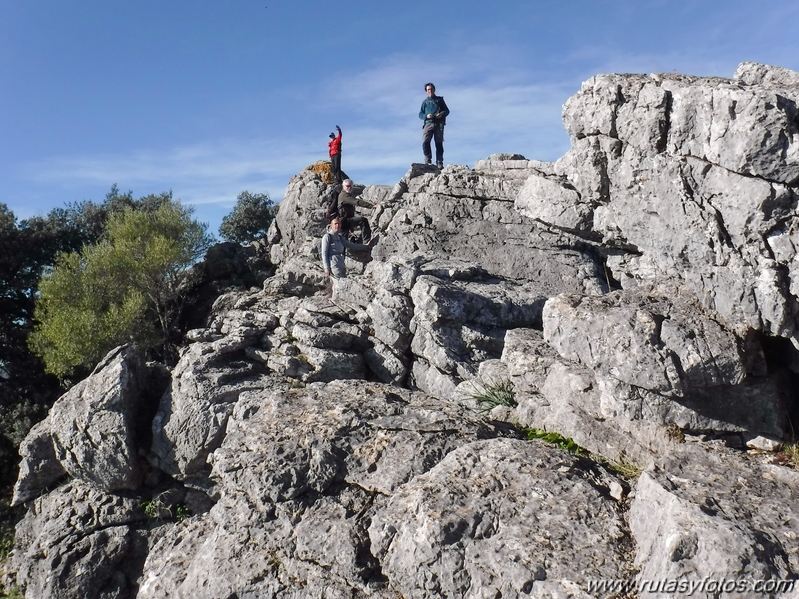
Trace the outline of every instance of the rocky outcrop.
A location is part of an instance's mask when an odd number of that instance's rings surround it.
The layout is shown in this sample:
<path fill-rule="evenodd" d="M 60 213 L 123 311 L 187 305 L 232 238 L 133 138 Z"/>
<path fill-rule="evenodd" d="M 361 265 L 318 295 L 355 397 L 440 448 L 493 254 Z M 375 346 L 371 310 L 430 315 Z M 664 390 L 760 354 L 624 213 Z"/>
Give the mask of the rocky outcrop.
<path fill-rule="evenodd" d="M 759 84 L 769 71 L 744 64 L 732 80 L 665 75 L 654 77 L 606 75 L 593 78 L 564 106 L 564 123 L 575 140 L 572 150 L 556 164 L 556 173 L 578 191 L 581 203 L 593 208 L 591 232 L 602 236 L 602 244 L 622 249 L 607 262 L 613 276 L 627 288 L 646 281 L 689 290 L 705 305 L 731 321 L 732 325 L 789 338 L 796 344 L 796 296 L 792 293 L 791 258 L 772 249 L 790 235 L 795 223 L 797 198 L 795 188 L 799 174 L 799 142 L 796 119 L 799 89 L 790 78 L 775 76 L 777 83 Z M 568 227 L 570 223 L 552 217 L 550 225 Z"/>
<path fill-rule="evenodd" d="M 134 542 L 131 524 L 143 518 L 137 501 L 103 492 L 92 485 L 80 482 L 71 482 L 34 501 L 25 517 L 17 527 L 13 562 L 17 570 L 17 581 L 24 584 L 26 597 L 95 597 L 103 599 L 128 595 L 128 579 L 123 571 L 125 561 L 131 557 Z"/>
<path fill-rule="evenodd" d="M 794 438 L 799 370 L 797 222 L 799 73 L 745 62 L 731 79 L 662 75 L 602 75 L 592 78 L 564 105 L 564 123 L 573 140 L 570 152 L 552 164 L 499 153 L 468 167 L 413 165 L 396 186 L 355 186 L 376 208 L 365 213 L 380 241 L 371 251 L 347 253 L 348 278 L 326 281 L 319 260 L 319 241 L 326 227 L 321 200 L 329 188 L 314 169 L 293 177 L 267 240 L 275 273 L 258 288 L 218 296 L 206 319 L 195 319 L 167 384 L 153 384 L 154 372 L 129 347 L 114 351 L 85 381 L 65 395 L 26 439 L 15 501 L 28 506 L 9 565 L 12 581 L 32 596 L 141 598 L 170 597 L 600 597 L 612 592 L 597 582 L 712 579 L 793 580 L 799 577 L 791 503 L 798 480 L 789 455 L 768 453 Z M 704 587 L 695 596 L 718 596 Z M 750 585 L 739 596 L 756 596 Z"/>
<path fill-rule="evenodd" d="M 211 455 L 212 477 L 220 488 L 221 499 L 201 521 L 180 524 L 154 547 L 146 566 L 140 597 L 216 597 L 245 592 L 254 596 L 321 597 L 326 592 L 338 596 L 390 596 L 380 565 L 370 550 L 369 524 L 398 488 L 430 468 L 455 448 L 478 439 L 501 435 L 503 431 L 472 416 L 464 407 L 388 386 L 340 381 L 323 386 L 285 391 L 250 393 L 237 403 L 221 447 Z"/>
<path fill-rule="evenodd" d="M 797 557 L 797 522 L 794 499 L 799 473 L 776 465 L 763 464 L 721 448 L 710 449 L 687 446 L 658 460 L 640 476 L 629 516 L 630 527 L 638 547 L 637 562 L 643 579 L 678 579 L 686 572 L 692 572 L 696 582 L 709 578 L 717 578 L 722 571 L 725 578 L 737 581 L 776 581 L 794 579 L 799 568 Z M 713 596 L 713 592 L 703 592 L 698 596 Z"/>
<path fill-rule="evenodd" d="M 139 453 L 142 421 L 146 427 L 151 411 L 145 403 L 148 374 L 141 358 L 133 347 L 124 347 L 110 353 L 95 369 L 93 375 L 78 384 L 56 402 L 45 420 L 33 429 L 21 446 L 22 463 L 20 476 L 15 489 L 14 503 L 19 504 L 37 495 L 64 476 L 74 477 L 88 481 L 105 491 L 137 488 L 141 482 L 142 470 Z"/>
<path fill-rule="evenodd" d="M 587 578 L 620 579 L 629 575 L 630 539 L 620 505 L 608 495 L 614 477 L 592 469 L 567 453 L 538 442 L 497 439 L 469 444 L 447 455 L 437 466 L 403 487 L 373 519 L 369 532 L 374 553 L 383 564 L 383 571 L 403 596 L 479 597 L 483 596 L 528 597 L 535 590 L 535 596 L 569 596 L 579 591 Z M 580 563 L 579 572 L 570 564 Z"/>

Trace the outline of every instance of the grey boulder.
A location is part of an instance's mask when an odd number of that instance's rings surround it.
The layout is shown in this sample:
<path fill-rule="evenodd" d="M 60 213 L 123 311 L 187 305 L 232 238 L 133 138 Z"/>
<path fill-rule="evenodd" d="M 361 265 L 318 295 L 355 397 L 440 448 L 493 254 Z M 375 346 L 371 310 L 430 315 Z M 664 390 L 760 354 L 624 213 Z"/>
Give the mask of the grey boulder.
<path fill-rule="evenodd" d="M 440 463 L 401 488 L 373 518 L 369 529 L 373 550 L 392 586 L 404 597 L 478 597 L 579 596 L 587 581 L 594 578 L 618 579 L 628 575 L 627 554 L 632 548 L 620 506 L 607 496 L 613 479 L 584 468 L 574 456 L 541 443 L 497 438 L 468 444 L 448 454 Z"/>

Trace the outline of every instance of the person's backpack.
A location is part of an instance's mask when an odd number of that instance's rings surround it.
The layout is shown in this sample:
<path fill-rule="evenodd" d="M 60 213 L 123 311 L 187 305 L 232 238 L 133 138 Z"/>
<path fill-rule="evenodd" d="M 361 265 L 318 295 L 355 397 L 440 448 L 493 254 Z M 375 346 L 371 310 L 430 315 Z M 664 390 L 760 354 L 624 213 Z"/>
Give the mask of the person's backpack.
<path fill-rule="evenodd" d="M 443 97 L 439 96 L 437 98 L 438 112 L 449 111 L 448 107 L 445 102 Z M 446 125 L 446 121 L 447 117 L 444 117 L 439 120 L 442 125 Z"/>
<path fill-rule="evenodd" d="M 328 222 L 338 215 L 339 208 L 338 205 L 338 196 L 342 188 L 340 184 L 336 184 L 331 186 L 330 186 L 322 197 L 322 204 L 325 208 L 325 217 Z"/>

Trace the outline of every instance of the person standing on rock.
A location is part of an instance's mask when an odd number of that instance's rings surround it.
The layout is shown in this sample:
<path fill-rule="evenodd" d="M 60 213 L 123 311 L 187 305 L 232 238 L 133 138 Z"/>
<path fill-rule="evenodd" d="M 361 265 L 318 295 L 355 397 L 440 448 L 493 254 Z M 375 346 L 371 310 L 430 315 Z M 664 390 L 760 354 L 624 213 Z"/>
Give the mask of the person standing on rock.
<path fill-rule="evenodd" d="M 340 127 L 336 125 L 336 129 L 338 132 L 338 136 L 331 132 L 329 136 L 331 140 L 329 143 L 329 154 L 332 167 L 332 172 L 334 183 L 341 183 L 341 153 L 342 131 Z"/>
<path fill-rule="evenodd" d="M 331 231 L 325 234 L 322 239 L 321 249 L 321 253 L 325 277 L 346 278 L 345 253 L 345 249 L 360 250 L 368 250 L 375 245 L 376 239 L 371 239 L 367 245 L 350 242 L 341 231 L 342 219 L 336 217 L 331 221 L 330 226 Z"/>
<path fill-rule="evenodd" d="M 424 86 L 428 96 L 423 102 L 418 117 L 423 120 L 423 140 L 422 147 L 425 160 L 425 164 L 431 164 L 432 158 L 431 139 L 435 141 L 436 153 L 436 164 L 438 168 L 443 168 L 443 157 L 444 127 L 446 123 L 446 118 L 450 112 L 443 98 L 435 94 L 435 85 L 429 82 Z"/>
<path fill-rule="evenodd" d="M 368 208 L 375 208 L 380 204 L 373 204 L 353 195 L 353 183 L 351 179 L 345 179 L 342 184 L 342 190 L 339 194 L 338 199 L 338 207 L 339 215 L 344 221 L 341 226 L 345 235 L 356 228 L 360 228 L 361 232 L 361 238 L 364 243 L 368 243 L 371 239 L 371 230 L 368 220 L 364 217 L 357 215 L 355 210 L 355 206 L 360 206 Z"/>

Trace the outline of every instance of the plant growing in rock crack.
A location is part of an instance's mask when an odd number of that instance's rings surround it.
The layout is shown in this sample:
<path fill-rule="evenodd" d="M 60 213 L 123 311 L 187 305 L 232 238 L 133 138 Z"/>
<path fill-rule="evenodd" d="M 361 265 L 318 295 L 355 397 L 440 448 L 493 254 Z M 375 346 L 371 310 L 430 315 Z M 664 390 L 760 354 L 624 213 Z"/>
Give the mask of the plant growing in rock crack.
<path fill-rule="evenodd" d="M 790 466 L 796 469 L 799 469 L 799 441 L 795 442 L 782 444 L 775 456 L 777 462 L 783 465 Z"/>
<path fill-rule="evenodd" d="M 173 514 L 171 508 L 167 506 L 163 499 L 164 492 L 149 500 L 145 500 L 140 503 L 141 508 L 143 509 L 145 516 L 151 519 L 160 520 L 164 519 L 162 515 L 166 512 L 169 518 L 173 518 Z"/>
<path fill-rule="evenodd" d="M 666 432 L 669 438 L 674 441 L 678 443 L 683 443 L 685 440 L 684 431 L 675 423 L 670 423 L 667 427 Z"/>
<path fill-rule="evenodd" d="M 15 542 L 15 530 L 16 524 L 20 517 L 16 511 L 10 505 L 10 501 L 7 497 L 0 500 L 0 563 L 6 561 L 10 552 L 13 550 Z"/>
<path fill-rule="evenodd" d="M 564 436 L 559 433 L 535 428 L 520 428 L 521 432 L 526 436 L 528 440 L 536 439 L 540 439 L 574 455 L 585 457 L 601 465 L 614 474 L 622 478 L 630 480 L 637 479 L 644 470 L 637 465 L 626 461 L 622 455 L 618 462 L 608 459 L 601 455 L 592 453 L 581 447 L 572 439 Z"/>
<path fill-rule="evenodd" d="M 13 549 L 15 540 L 14 535 L 13 529 L 9 532 L 5 531 L 1 539 L 0 537 L 0 562 L 6 561 L 10 553 Z"/>
<path fill-rule="evenodd" d="M 643 469 L 635 464 L 629 463 L 623 460 L 616 462 L 608 460 L 599 460 L 608 470 L 621 477 L 630 480 L 637 479 L 643 471 Z"/>
<path fill-rule="evenodd" d="M 175 505 L 175 519 L 180 522 L 191 517 L 192 516 L 191 512 L 187 506 L 183 503 L 179 503 Z"/>
<path fill-rule="evenodd" d="M 272 571 L 273 574 L 277 574 L 281 567 L 282 566 L 282 562 L 278 553 L 274 550 L 268 551 L 267 564 Z"/>
<path fill-rule="evenodd" d="M 579 446 L 573 439 L 564 436 L 559 433 L 536 428 L 523 428 L 522 431 L 528 440 L 540 439 L 561 449 L 577 455 L 583 455 L 588 452 Z"/>
<path fill-rule="evenodd" d="M 468 394 L 468 397 L 476 402 L 477 406 L 477 410 L 481 413 L 487 413 L 497 406 L 504 406 L 512 408 L 517 407 L 516 394 L 513 382 L 509 379 L 504 379 L 499 381 L 479 382 L 471 381 L 472 392 Z"/>
<path fill-rule="evenodd" d="M 143 509 L 145 516 L 152 519 L 156 519 L 160 516 L 160 511 L 157 504 L 154 500 L 145 500 L 140 503 L 140 507 Z"/>

